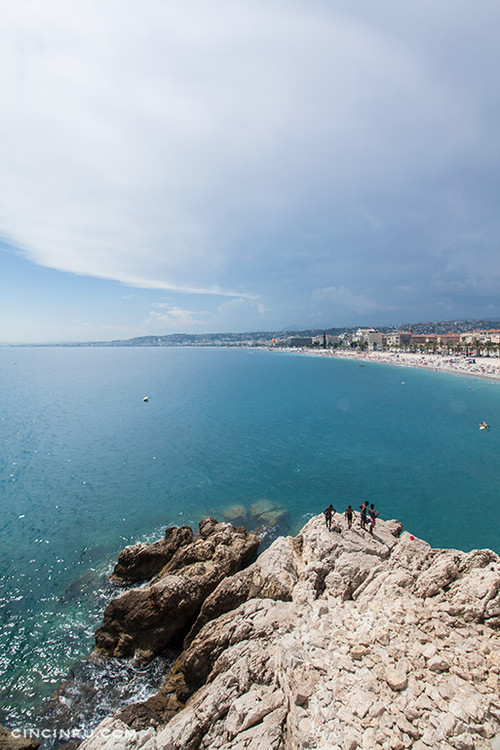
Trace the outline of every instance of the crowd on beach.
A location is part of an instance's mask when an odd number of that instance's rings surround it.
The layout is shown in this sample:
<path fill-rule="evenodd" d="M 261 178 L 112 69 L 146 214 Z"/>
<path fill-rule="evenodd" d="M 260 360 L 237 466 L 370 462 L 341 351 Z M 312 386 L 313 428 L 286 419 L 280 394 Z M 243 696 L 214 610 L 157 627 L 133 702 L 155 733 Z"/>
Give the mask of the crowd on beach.
<path fill-rule="evenodd" d="M 373 536 L 373 530 L 376 523 L 376 519 L 379 515 L 379 511 L 376 510 L 373 503 L 369 504 L 367 500 L 359 506 L 360 510 L 360 528 L 365 531 L 368 527 L 369 534 Z M 332 530 L 332 525 L 333 517 L 337 512 L 331 503 L 323 512 L 324 513 L 326 526 L 330 533 Z M 347 522 L 348 530 L 351 529 L 354 515 L 354 511 L 351 505 L 349 504 L 344 512 L 344 516 Z"/>
<path fill-rule="evenodd" d="M 500 380 L 500 357 L 496 356 L 480 357 L 466 357 L 462 356 L 430 353 L 382 351 L 375 350 L 362 352 L 345 349 L 308 349 L 308 353 L 323 356 L 330 356 L 345 359 L 351 359 L 427 369 L 459 374 Z"/>

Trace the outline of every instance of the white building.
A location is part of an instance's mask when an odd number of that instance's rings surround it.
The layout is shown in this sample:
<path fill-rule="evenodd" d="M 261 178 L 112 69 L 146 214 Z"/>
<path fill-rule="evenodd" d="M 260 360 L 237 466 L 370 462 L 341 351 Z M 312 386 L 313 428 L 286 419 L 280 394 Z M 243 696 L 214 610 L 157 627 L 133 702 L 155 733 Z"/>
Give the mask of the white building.
<path fill-rule="evenodd" d="M 356 332 L 353 337 L 353 341 L 358 341 L 367 345 L 370 350 L 381 348 L 383 343 L 383 334 L 379 331 L 370 327 L 365 329 L 359 328 Z"/>

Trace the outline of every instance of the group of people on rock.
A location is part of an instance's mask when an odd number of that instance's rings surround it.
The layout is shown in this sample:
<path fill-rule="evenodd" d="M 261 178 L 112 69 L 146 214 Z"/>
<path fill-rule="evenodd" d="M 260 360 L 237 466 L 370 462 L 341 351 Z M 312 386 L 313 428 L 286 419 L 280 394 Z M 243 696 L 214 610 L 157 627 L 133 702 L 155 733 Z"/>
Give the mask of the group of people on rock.
<path fill-rule="evenodd" d="M 360 510 L 360 528 L 365 531 L 368 527 L 369 534 L 373 536 L 373 531 L 376 521 L 380 511 L 376 510 L 373 503 L 370 504 L 366 501 L 359 506 Z M 325 521 L 328 531 L 332 531 L 332 523 L 333 517 L 337 512 L 331 503 L 324 511 Z M 348 529 L 351 529 L 354 515 L 353 509 L 351 505 L 348 505 L 344 513 L 347 523 Z"/>

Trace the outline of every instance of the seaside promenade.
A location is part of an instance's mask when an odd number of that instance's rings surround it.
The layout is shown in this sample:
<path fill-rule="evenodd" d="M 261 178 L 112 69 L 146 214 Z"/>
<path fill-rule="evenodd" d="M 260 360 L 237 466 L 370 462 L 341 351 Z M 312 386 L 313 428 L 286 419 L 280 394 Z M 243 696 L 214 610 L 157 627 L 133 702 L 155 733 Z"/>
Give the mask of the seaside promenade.
<path fill-rule="evenodd" d="M 358 360 L 362 362 L 374 362 L 392 365 L 425 369 L 491 379 L 500 380 L 500 357 L 495 356 L 485 357 L 468 357 L 453 355 L 429 354 L 410 352 L 379 351 L 361 352 L 342 349 L 331 350 L 319 349 L 299 349 L 287 348 L 286 351 L 299 351 L 313 355 Z"/>

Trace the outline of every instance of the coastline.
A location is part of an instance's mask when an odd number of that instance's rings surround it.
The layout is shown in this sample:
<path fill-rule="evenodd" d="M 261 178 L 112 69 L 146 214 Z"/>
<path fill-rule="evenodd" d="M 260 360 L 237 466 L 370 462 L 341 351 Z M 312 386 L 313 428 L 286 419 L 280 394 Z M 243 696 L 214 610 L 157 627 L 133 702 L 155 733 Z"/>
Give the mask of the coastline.
<path fill-rule="evenodd" d="M 471 357 L 469 362 L 465 357 L 461 356 L 404 352 L 399 353 L 388 351 L 379 351 L 363 352 L 340 350 L 280 348 L 279 351 L 298 352 L 305 354 L 342 359 L 358 360 L 362 362 L 367 362 L 401 366 L 480 378 L 500 382 L 500 357 Z"/>

